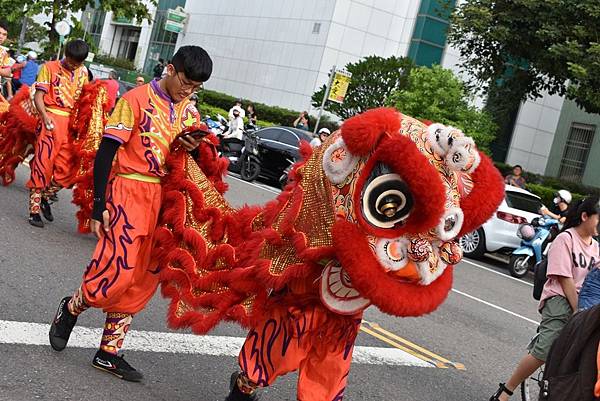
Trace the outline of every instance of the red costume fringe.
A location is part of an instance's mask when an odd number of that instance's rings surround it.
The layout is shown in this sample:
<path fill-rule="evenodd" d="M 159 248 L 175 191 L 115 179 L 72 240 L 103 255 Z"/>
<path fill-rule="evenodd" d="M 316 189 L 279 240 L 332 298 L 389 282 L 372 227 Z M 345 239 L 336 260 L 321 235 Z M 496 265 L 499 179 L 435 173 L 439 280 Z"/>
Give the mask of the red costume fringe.
<path fill-rule="evenodd" d="M 11 101 L 9 110 L 0 116 L 0 178 L 4 186 L 10 185 L 15 180 L 15 170 L 19 164 L 33 152 L 33 146 L 35 142 L 35 132 L 38 122 L 38 118 L 30 98 L 30 91 L 28 86 L 23 85 Z"/>

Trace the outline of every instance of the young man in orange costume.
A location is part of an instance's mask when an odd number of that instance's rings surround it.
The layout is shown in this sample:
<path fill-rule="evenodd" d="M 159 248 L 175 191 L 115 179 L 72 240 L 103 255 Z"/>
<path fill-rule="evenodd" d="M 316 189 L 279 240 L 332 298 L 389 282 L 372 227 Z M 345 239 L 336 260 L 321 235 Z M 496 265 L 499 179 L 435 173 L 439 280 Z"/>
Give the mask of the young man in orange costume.
<path fill-rule="evenodd" d="M 12 72 L 10 64 L 10 57 L 8 53 L 4 48 L 0 47 L 0 80 L 3 78 L 8 78 L 12 77 Z M 0 21 L 0 46 L 5 42 L 8 36 L 8 24 L 4 21 Z M 0 113 L 8 110 L 8 101 L 0 94 Z"/>
<path fill-rule="evenodd" d="M 49 200 L 63 187 L 70 186 L 73 172 L 70 162 L 70 153 L 68 149 L 69 137 L 69 121 L 72 110 L 80 95 L 83 87 L 88 81 L 88 72 L 83 62 L 87 57 L 90 48 L 83 40 L 77 39 L 67 43 L 65 47 L 65 58 L 45 63 L 40 69 L 35 85 L 34 103 L 40 117 L 33 158 L 30 163 L 31 173 L 27 186 L 30 190 L 29 215 L 29 224 L 40 228 L 44 226 L 40 213 L 41 212 L 46 220 L 53 221 Z"/>
<path fill-rule="evenodd" d="M 51 346 L 58 352 L 65 348 L 78 315 L 89 307 L 102 308 L 107 314 L 100 347 L 93 360 L 93 366 L 129 381 L 140 381 L 144 377 L 118 354 L 134 314 L 142 310 L 155 292 L 158 284 L 157 266 L 151 259 L 155 231 L 162 198 L 161 178 L 166 175 L 165 162 L 173 142 L 178 142 L 188 151 L 194 150 L 200 143 L 201 139 L 179 135 L 200 124 L 200 117 L 196 108 L 190 103 L 189 98 L 212 74 L 212 62 L 206 51 L 196 46 L 185 46 L 180 48 L 167 68 L 166 77 L 132 89 L 119 100 L 105 127 L 105 133 L 97 153 L 94 165 L 94 205 L 90 227 L 99 239 L 92 259 L 84 274 L 82 283 L 73 296 L 61 300 L 49 334 Z"/>

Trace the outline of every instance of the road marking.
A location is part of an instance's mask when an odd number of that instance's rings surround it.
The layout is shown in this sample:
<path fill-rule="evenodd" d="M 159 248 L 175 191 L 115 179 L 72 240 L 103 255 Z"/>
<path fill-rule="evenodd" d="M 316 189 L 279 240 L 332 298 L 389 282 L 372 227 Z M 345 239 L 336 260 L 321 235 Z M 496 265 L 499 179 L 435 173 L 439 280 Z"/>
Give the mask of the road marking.
<path fill-rule="evenodd" d="M 449 365 L 459 370 L 466 370 L 464 364 L 453 362 L 434 353 L 424 348 L 385 329 L 376 323 L 363 320 L 361 328 L 365 333 L 371 334 L 370 330 L 364 328 L 365 325 L 378 332 L 384 335 L 389 339 L 392 339 L 417 352 L 416 356 L 435 364 L 438 368 L 448 368 Z M 428 357 L 434 358 L 430 360 Z"/>
<path fill-rule="evenodd" d="M 494 304 L 481 299 L 453 288 L 452 291 L 459 294 L 476 301 L 484 304 L 493 308 L 509 314 L 529 322 L 535 324 L 536 326 L 539 325 L 539 322 L 516 313 L 501 307 Z"/>
<path fill-rule="evenodd" d="M 202 336 L 190 334 L 132 330 L 128 332 L 125 350 L 136 351 L 166 353 L 197 354 L 217 356 L 237 357 L 240 349 L 245 339 L 241 337 L 223 336 Z M 432 367 L 432 365 L 408 353 L 395 348 L 356 346 L 353 353 L 353 362 L 359 364 L 422 367 Z M 49 346 L 48 338 L 49 324 L 0 320 L 0 344 L 17 344 L 26 345 Z M 103 330 L 84 327 L 75 327 L 69 341 L 69 347 L 96 349 Z"/>
<path fill-rule="evenodd" d="M 518 282 L 527 285 L 533 288 L 533 284 L 523 280 L 494 270 L 479 264 L 471 261 L 465 258 L 464 257 L 461 261 L 469 264 L 479 268 L 493 273 L 501 276 Z"/>

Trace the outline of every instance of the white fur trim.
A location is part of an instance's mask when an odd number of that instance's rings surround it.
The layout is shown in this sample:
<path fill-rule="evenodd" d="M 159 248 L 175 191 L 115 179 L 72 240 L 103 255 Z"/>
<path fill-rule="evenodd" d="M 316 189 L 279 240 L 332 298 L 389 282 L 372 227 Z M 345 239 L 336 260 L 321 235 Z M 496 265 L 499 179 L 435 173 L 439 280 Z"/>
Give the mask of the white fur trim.
<path fill-rule="evenodd" d="M 446 164 L 452 171 L 462 171 L 467 173 L 471 173 L 476 169 L 480 162 L 480 156 L 472 138 L 468 137 L 461 137 L 453 140 L 452 145 L 445 157 Z"/>
<path fill-rule="evenodd" d="M 348 175 L 352 172 L 357 163 L 359 158 L 351 153 L 347 148 L 342 138 L 340 137 L 325 150 L 323 157 L 323 169 L 330 182 L 337 185 L 343 183 Z M 333 155 L 335 152 L 342 150 L 345 152 L 345 157 L 341 160 L 333 160 Z"/>
<path fill-rule="evenodd" d="M 448 241 L 456 237 L 460 231 L 464 222 L 464 215 L 462 210 L 458 207 L 452 207 L 446 211 L 441 218 L 436 228 L 436 232 L 439 238 L 444 241 Z M 455 216 L 456 220 L 454 227 L 449 231 L 445 231 L 444 227 L 446 218 L 451 216 Z"/>
<path fill-rule="evenodd" d="M 383 267 L 390 271 L 398 271 L 405 267 L 409 260 L 407 253 L 409 242 L 406 238 L 401 237 L 394 239 L 378 239 L 376 243 L 376 255 L 378 260 Z M 396 250 L 400 252 L 395 259 L 394 255 L 390 255 L 390 246 L 397 246 Z"/>
<path fill-rule="evenodd" d="M 446 150 L 441 146 L 442 138 L 442 132 L 446 127 L 442 124 L 436 123 L 428 126 L 427 130 L 428 140 L 432 148 L 437 155 L 443 156 L 446 154 Z"/>
<path fill-rule="evenodd" d="M 359 294 L 357 290 L 352 287 L 347 273 L 335 262 L 330 262 L 325 268 L 321 276 L 320 297 L 324 305 L 330 310 L 335 313 L 345 315 L 352 315 L 363 310 L 370 305 L 370 301 Z"/>

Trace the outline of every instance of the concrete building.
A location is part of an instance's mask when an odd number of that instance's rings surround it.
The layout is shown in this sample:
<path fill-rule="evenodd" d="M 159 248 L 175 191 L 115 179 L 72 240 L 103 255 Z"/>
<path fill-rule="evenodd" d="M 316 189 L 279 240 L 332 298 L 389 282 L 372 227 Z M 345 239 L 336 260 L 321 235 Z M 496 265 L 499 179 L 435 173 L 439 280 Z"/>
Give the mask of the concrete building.
<path fill-rule="evenodd" d="M 150 74 L 159 58 L 169 59 L 177 47 L 188 44 L 200 45 L 210 53 L 214 61 L 214 73 L 206 88 L 268 104 L 299 110 L 309 110 L 312 93 L 327 81 L 327 74 L 333 65 L 340 67 L 369 55 L 388 56 L 409 56 L 419 65 L 439 64 L 459 74 L 460 59 L 457 50 L 447 46 L 446 39 L 450 9 L 442 7 L 448 1 L 434 0 L 270 0 L 223 0 L 216 2 L 204 0 L 159 0 L 157 8 L 150 6 L 154 23 L 115 20 L 110 13 L 95 13 L 91 18 L 89 31 L 103 53 L 132 60 L 140 70 Z M 600 172 L 592 172 L 591 160 L 600 154 L 600 139 L 594 134 L 600 117 L 587 115 L 561 97 L 545 95 L 541 99 L 524 101 L 518 113 L 506 155 L 506 163 L 522 165 L 528 171 L 579 180 L 586 184 L 600 186 Z M 166 9 L 182 6 L 189 15 L 185 30 L 180 35 L 164 31 Z M 476 99 L 475 103 L 481 107 L 486 99 Z"/>

